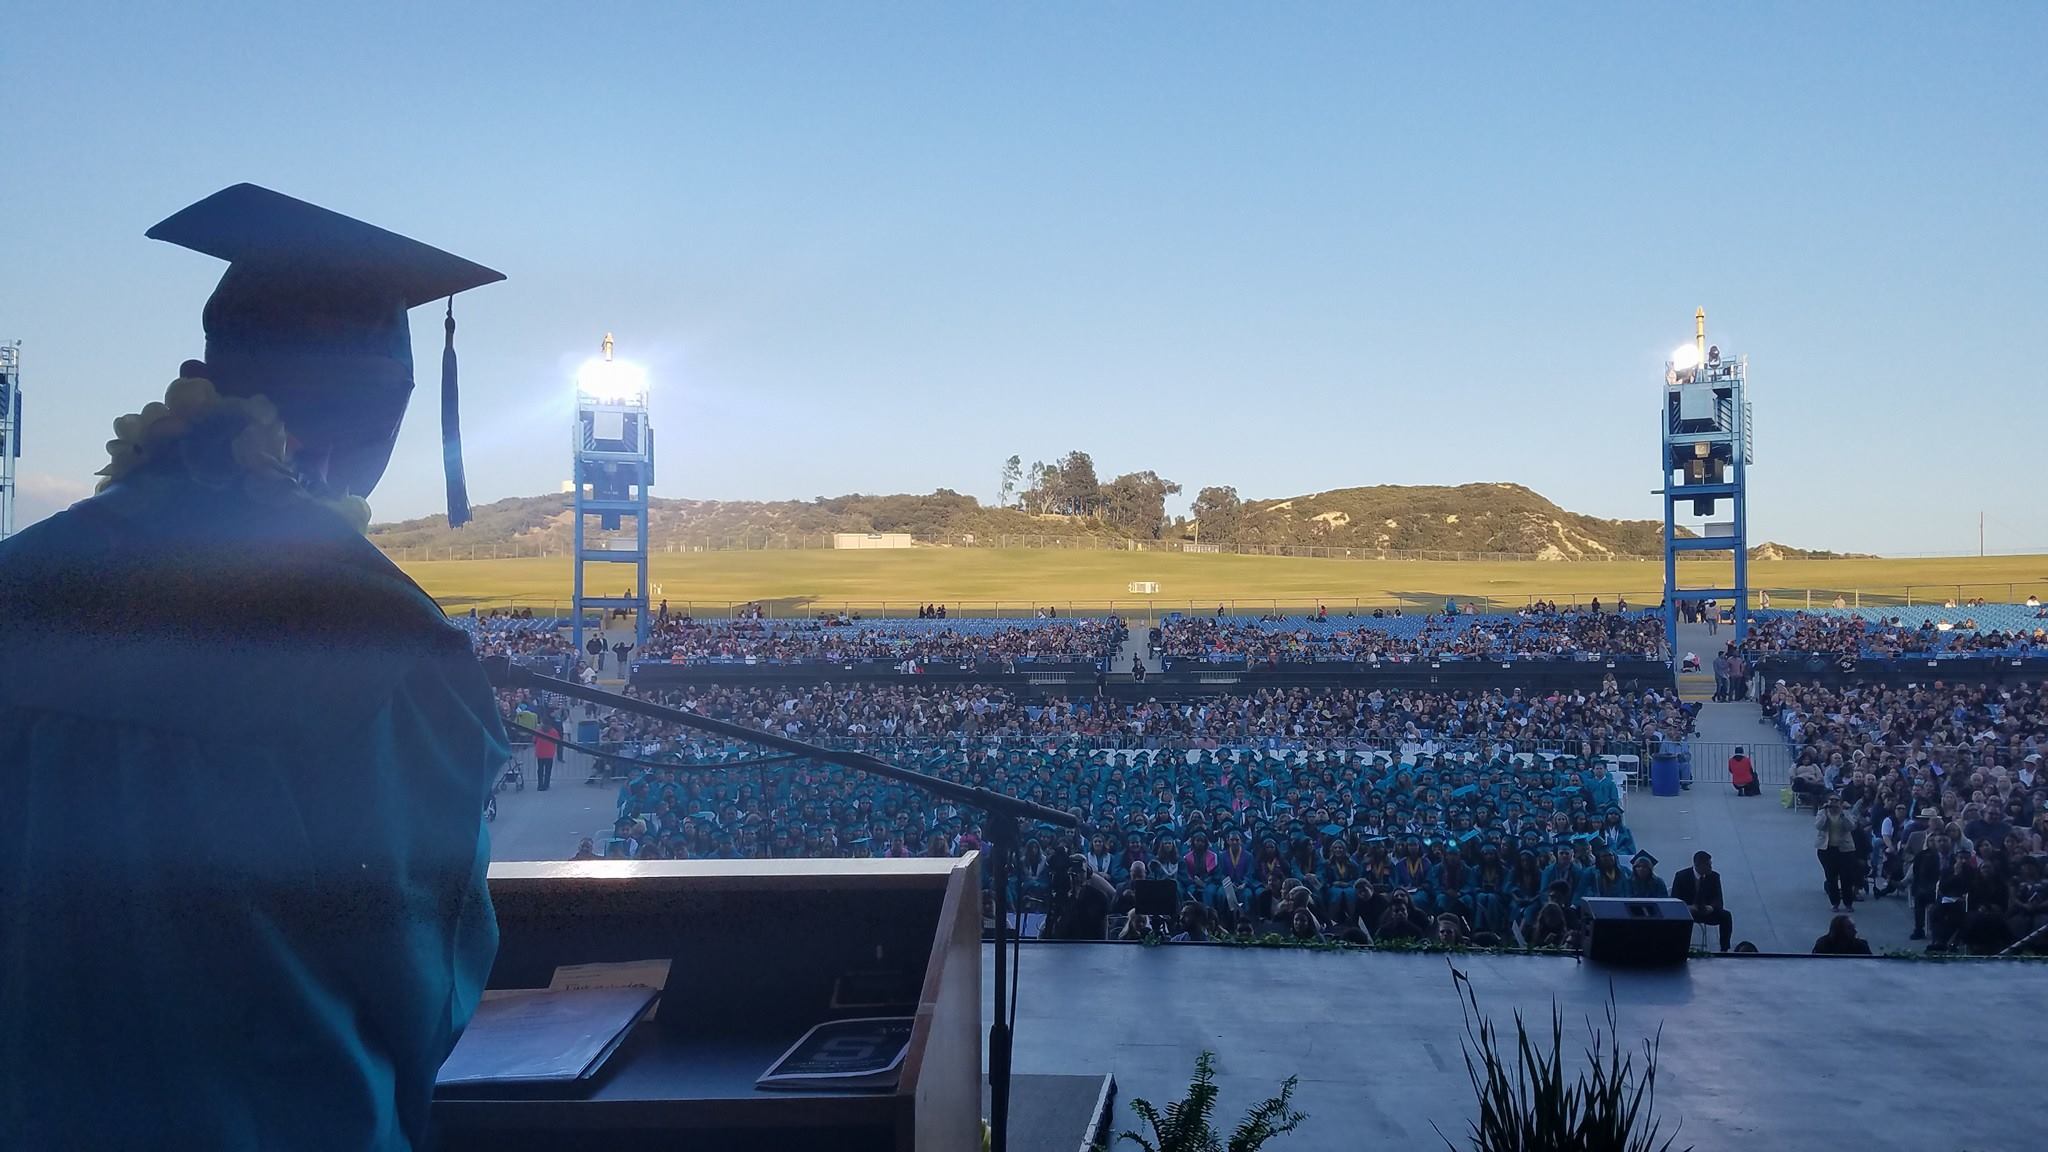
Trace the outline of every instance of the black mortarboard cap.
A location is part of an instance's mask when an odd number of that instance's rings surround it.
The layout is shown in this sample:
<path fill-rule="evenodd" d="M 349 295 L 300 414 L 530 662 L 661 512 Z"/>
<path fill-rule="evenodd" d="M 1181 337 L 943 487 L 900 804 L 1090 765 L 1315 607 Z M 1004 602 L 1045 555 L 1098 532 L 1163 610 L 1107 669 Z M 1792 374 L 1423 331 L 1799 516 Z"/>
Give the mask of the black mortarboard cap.
<path fill-rule="evenodd" d="M 504 278 L 500 272 L 381 228 L 246 182 L 224 189 L 180 211 L 151 228 L 146 235 L 225 260 L 230 265 L 204 309 L 207 359 L 223 392 L 262 392 L 277 403 L 294 435 L 319 438 L 333 449 L 341 480 L 364 493 L 383 471 L 413 383 L 408 309 Z M 442 402 L 444 458 L 451 524 L 469 519 L 462 471 L 452 305 L 444 324 Z M 238 379 L 237 366 L 251 364 L 250 379 Z M 303 370 L 278 369 L 297 360 Z"/>

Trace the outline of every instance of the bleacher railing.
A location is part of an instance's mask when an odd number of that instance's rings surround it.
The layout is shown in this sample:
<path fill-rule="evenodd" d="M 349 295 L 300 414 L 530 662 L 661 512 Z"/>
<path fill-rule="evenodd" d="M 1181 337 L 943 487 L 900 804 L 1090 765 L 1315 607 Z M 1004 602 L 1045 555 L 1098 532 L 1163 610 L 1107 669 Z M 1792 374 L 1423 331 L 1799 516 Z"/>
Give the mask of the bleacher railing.
<path fill-rule="evenodd" d="M 1281 615 L 1298 621 L 1325 607 L 1332 617 L 1398 609 L 1405 615 L 1441 613 L 1446 602 L 1443 593 L 1390 590 L 1359 595 L 1201 598 L 1163 596 L 1086 599 L 967 599 L 939 596 L 916 599 L 866 600 L 789 597 L 749 600 L 667 597 L 671 612 L 703 618 L 730 618 L 757 604 L 765 618 L 809 620 L 827 612 L 867 617 L 914 617 L 926 605 L 943 604 L 949 616 L 1031 617 L 1050 608 L 1063 617 L 1117 614 L 1130 619 L 1157 619 L 1171 613 L 1212 616 L 1219 605 L 1231 616 Z M 1860 589 L 1767 589 L 1770 610 L 1823 612 L 1858 609 L 1893 608 L 1911 624 L 1940 611 L 1952 601 L 1960 613 L 1981 599 L 1984 607 L 2021 607 L 2031 593 L 2048 600 L 2048 578 L 2036 586 L 2024 583 L 1915 585 Z M 1597 599 L 1606 613 L 1625 600 L 1632 610 L 1653 609 L 1662 595 L 1658 589 L 1648 587 L 1571 593 L 1454 597 L 1461 610 L 1491 614 L 1510 613 L 1539 602 L 1584 609 Z M 449 612 L 532 609 L 535 615 L 570 616 L 570 597 L 539 594 L 480 594 L 438 597 Z M 2048 627 L 2048 616 L 2041 617 L 2037 626 Z M 650 598 L 659 603 L 664 597 L 657 591 Z"/>

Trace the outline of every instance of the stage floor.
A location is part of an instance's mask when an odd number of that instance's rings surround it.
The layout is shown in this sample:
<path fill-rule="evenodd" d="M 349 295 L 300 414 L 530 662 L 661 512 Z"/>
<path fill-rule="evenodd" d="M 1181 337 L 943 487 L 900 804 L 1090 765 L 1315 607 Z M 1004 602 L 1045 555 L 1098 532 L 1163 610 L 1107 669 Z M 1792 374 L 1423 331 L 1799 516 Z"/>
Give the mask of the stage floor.
<path fill-rule="evenodd" d="M 1625 1041 L 1663 1032 L 1656 1103 L 1667 1133 L 1682 1122 L 1675 1148 L 1991 1150 L 2048 1148 L 2048 1127 L 2031 1103 L 2039 1097 L 2038 1049 L 2048 1013 L 2048 965 L 1770 957 L 1695 960 L 1680 970 L 1634 971 L 1598 968 L 1561 957 L 1456 957 L 1496 1025 L 1511 1030 L 1516 1008 L 1544 1023 L 1553 997 L 1565 1010 L 1568 1054 L 1588 1015 L 1599 1020 L 1611 981 Z M 1111 1073 L 1118 1083 L 1113 1133 L 1135 1126 L 1130 1099 L 1177 1100 L 1200 1049 L 1218 1053 L 1221 1120 L 1226 1126 L 1290 1074 L 1301 1078 L 1295 1101 L 1310 1118 L 1275 1150 L 1443 1147 L 1430 1122 L 1460 1143 L 1474 1101 L 1462 1060 L 1459 1005 L 1444 956 L 1192 946 L 1026 944 L 1015 1065 L 1019 1073 Z"/>

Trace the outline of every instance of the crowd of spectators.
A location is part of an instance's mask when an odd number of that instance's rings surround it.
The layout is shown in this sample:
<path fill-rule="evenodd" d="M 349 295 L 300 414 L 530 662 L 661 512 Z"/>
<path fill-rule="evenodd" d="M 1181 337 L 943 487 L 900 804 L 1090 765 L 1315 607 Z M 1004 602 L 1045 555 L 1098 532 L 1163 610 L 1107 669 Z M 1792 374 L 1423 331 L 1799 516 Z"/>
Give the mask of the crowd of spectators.
<path fill-rule="evenodd" d="M 666 693 L 665 700 L 697 712 L 826 744 L 880 753 L 903 765 L 1076 813 L 1094 832 L 1083 841 L 1044 828 L 1027 843 L 1012 894 L 1027 908 L 1051 912 L 1061 932 L 1085 878 L 1061 862 L 1086 857 L 1132 932 L 1163 925 L 1135 912 L 1144 880 L 1172 881 L 1168 910 L 1192 903 L 1216 929 L 1292 932 L 1304 912 L 1318 935 L 1367 934 L 1374 938 L 1433 933 L 1437 917 L 1454 917 L 1466 939 L 1565 943 L 1581 897 L 1649 890 L 1623 812 L 1619 781 L 1601 755 L 1665 736 L 1680 740 L 1691 723 L 1688 709 L 1668 693 L 1545 694 L 1278 690 L 1168 702 L 1121 703 L 1092 696 L 1022 697 L 995 688 L 894 683 L 780 687 L 695 686 Z M 617 786 L 617 824 L 588 843 L 585 854 L 650 858 L 956 854 L 983 842 L 979 817 L 896 782 L 806 760 L 735 771 L 754 754 L 743 746 L 615 712 L 600 722 L 599 746 L 638 762 L 592 772 L 595 786 Z M 1561 894 L 1565 916 L 1541 914 Z"/>
<path fill-rule="evenodd" d="M 1931 683 L 1901 687 L 1870 684 L 1837 688 L 1777 681 L 1765 692 L 1764 706 L 1797 750 L 1788 801 L 1815 808 L 1815 848 L 1830 903 L 1845 913 L 1860 899 L 1895 897 L 1911 901 L 1915 940 L 1928 939 L 1930 948 L 1994 954 L 2048 926 L 2048 693 L 2048 684 L 2000 686 Z M 2043 952 L 2042 940 L 2032 938 L 2026 949 Z"/>
<path fill-rule="evenodd" d="M 1182 617 L 1168 620 L 1161 630 L 1166 656 L 1207 661 L 1264 664 L 1303 661 L 1407 661 L 1427 659 L 1529 660 L 1662 657 L 1665 650 L 1662 621 L 1656 614 L 1538 604 L 1511 614 L 1476 614 L 1447 605 L 1445 613 L 1413 617 L 1388 615 L 1329 617 L 1326 611 L 1292 620 L 1281 617 Z"/>
<path fill-rule="evenodd" d="M 537 617 L 528 609 L 511 610 L 501 609 L 485 614 L 473 611 L 450 617 L 450 622 L 470 635 L 473 648 L 479 657 L 508 656 L 523 662 L 538 662 L 551 664 L 574 663 L 563 659 L 574 655 L 573 647 L 562 631 L 570 621 L 555 617 Z"/>
<path fill-rule="evenodd" d="M 1753 618 L 1743 651 L 1755 656 L 1814 654 L 1834 657 L 1895 659 L 1900 657 L 1974 654 L 2018 656 L 2048 652 L 2048 627 L 1986 628 L 1972 615 L 1923 617 L 1915 624 L 1905 613 L 1872 620 L 1855 613 L 1794 611 L 1756 614 Z"/>
<path fill-rule="evenodd" d="M 1117 617 L 1059 619 L 1045 616 L 1012 620 L 951 621 L 940 627 L 926 622 L 946 619 L 932 614 L 916 622 L 834 617 L 812 620 L 774 620 L 758 618 L 709 620 L 674 615 L 658 620 L 643 652 L 643 659 L 680 664 L 718 663 L 837 664 L 860 662 L 951 666 L 1022 661 L 1095 662 L 1113 655 L 1125 632 Z"/>

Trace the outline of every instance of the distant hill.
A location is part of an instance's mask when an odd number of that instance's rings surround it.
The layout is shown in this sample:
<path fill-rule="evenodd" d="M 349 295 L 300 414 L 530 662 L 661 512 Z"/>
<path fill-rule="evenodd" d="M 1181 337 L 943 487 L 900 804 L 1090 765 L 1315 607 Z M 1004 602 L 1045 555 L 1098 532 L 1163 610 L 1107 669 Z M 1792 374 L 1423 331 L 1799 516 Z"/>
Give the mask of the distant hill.
<path fill-rule="evenodd" d="M 1486 483 L 1455 486 L 1378 486 L 1340 489 L 1282 500 L 1244 502 L 1231 532 L 1232 542 L 1248 544 L 1317 544 L 1391 550 L 1434 550 L 1508 553 L 1554 559 L 1656 555 L 1661 547 L 1661 522 L 1646 520 L 1610 520 L 1569 512 L 1520 484 Z"/>
<path fill-rule="evenodd" d="M 955 544 L 988 543 L 1002 534 L 1052 536 L 1121 536 L 1093 518 L 1032 514 L 1017 509 L 986 507 L 973 498 L 943 489 L 928 495 L 850 495 L 806 501 L 712 501 L 652 498 L 649 542 L 659 550 L 675 547 L 767 547 L 808 537 L 812 540 L 838 532 L 903 532 Z M 472 524 L 449 530 L 444 517 L 434 516 L 372 526 L 371 541 L 386 549 L 512 546 L 566 549 L 573 543 L 569 495 L 509 498 L 474 508 Z"/>
<path fill-rule="evenodd" d="M 1782 560 L 1791 559 L 1814 560 L 1841 559 L 1877 559 L 1876 554 L 1803 549 L 1771 542 L 1767 542 L 1749 549 L 1750 558 L 1760 560 Z"/>
<path fill-rule="evenodd" d="M 1369 549 L 1486 552 L 1564 560 L 1658 555 L 1661 524 L 1651 520 L 1610 520 L 1569 512 L 1520 484 L 1490 483 L 1454 486 L 1378 486 L 1341 489 L 1279 500 L 1238 501 L 1230 489 L 1203 489 L 1192 518 L 1175 518 L 1159 526 L 1158 539 L 1225 546 L 1312 545 Z M 1005 536 L 1129 537 L 1097 516 L 1044 514 L 984 505 L 973 497 L 943 489 L 928 495 L 850 495 L 806 501 L 718 501 L 655 499 L 649 528 L 653 547 L 766 547 L 817 540 L 836 532 L 907 532 L 934 544 L 990 544 Z M 476 507 L 472 524 L 452 531 L 439 516 L 374 526 L 370 539 L 386 549 L 470 547 L 528 550 L 567 550 L 571 543 L 569 496 L 559 494 L 507 499 Z M 1751 551 L 1761 558 L 1827 556 L 1768 543 Z"/>

